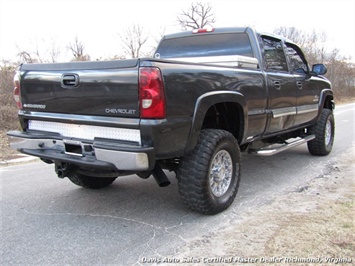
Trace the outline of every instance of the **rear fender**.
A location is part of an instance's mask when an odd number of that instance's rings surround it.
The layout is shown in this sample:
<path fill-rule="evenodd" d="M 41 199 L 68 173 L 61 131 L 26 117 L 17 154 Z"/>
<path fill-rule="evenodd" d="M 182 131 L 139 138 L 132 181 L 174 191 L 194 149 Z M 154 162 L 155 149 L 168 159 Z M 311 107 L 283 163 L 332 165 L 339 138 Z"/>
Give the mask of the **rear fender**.
<path fill-rule="evenodd" d="M 209 92 L 200 96 L 197 100 L 196 103 L 193 116 L 191 129 L 189 135 L 187 144 L 185 149 L 185 153 L 189 152 L 194 148 L 197 143 L 207 111 L 214 105 L 220 103 L 237 103 L 242 107 L 243 111 L 242 115 L 244 122 L 243 136 L 245 136 L 246 130 L 248 127 L 248 123 L 246 105 L 245 98 L 241 93 L 233 91 L 216 91 L 214 92 Z"/>

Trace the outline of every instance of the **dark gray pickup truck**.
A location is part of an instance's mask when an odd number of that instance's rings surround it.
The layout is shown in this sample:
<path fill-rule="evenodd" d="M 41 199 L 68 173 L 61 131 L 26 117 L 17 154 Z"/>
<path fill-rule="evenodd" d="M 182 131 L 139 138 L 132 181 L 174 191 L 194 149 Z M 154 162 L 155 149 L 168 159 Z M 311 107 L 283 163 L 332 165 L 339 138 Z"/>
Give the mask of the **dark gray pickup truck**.
<path fill-rule="evenodd" d="M 110 185 L 118 176 L 136 174 L 142 178 L 154 177 L 160 186 L 169 185 L 165 170 L 174 171 L 177 176 L 180 194 L 183 200 L 192 210 L 206 214 L 214 214 L 225 210 L 232 204 L 239 186 L 241 163 L 241 151 L 267 156 L 307 142 L 309 152 L 314 155 L 327 155 L 332 149 L 334 137 L 333 96 L 330 82 L 322 76 L 326 71 L 324 64 L 317 64 L 310 68 L 302 51 L 295 43 L 280 37 L 262 33 L 247 27 L 239 28 L 204 29 L 164 36 L 152 58 L 99 62 L 80 62 L 49 64 L 25 64 L 20 66 L 14 80 L 15 85 L 14 94 L 19 110 L 19 119 L 23 130 L 7 132 L 12 147 L 23 153 L 38 157 L 47 163 L 53 163 L 58 177 L 67 177 L 77 185 L 89 188 L 100 188 Z"/>

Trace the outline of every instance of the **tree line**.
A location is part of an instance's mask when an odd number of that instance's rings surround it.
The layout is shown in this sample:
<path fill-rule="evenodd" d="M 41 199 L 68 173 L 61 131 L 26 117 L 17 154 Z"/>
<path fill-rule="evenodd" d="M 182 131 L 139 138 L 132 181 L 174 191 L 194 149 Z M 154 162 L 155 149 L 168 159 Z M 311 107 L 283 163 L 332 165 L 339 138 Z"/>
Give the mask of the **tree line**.
<path fill-rule="evenodd" d="M 281 35 L 286 37 L 298 44 L 303 50 L 310 65 L 317 63 L 324 63 L 328 69 L 326 76 L 332 82 L 335 95 L 337 100 L 347 99 L 355 97 L 355 64 L 351 62 L 349 58 L 340 54 L 338 48 L 327 52 L 326 45 L 327 37 L 325 33 L 320 33 L 315 31 L 308 33 L 293 27 L 280 27 L 274 30 L 275 34 Z M 121 45 L 121 53 L 108 58 L 101 58 L 101 60 L 113 60 L 130 58 L 147 57 L 151 56 L 155 48 L 153 47 L 147 49 L 146 45 L 151 37 L 142 25 L 134 24 L 118 35 Z M 13 120 L 17 123 L 16 114 L 16 107 L 12 99 L 13 82 L 12 81 L 15 69 L 19 63 L 10 61 L 2 61 L 0 65 L 0 122 L 4 130 L 13 129 Z M 177 15 L 176 20 L 183 30 L 188 30 L 213 26 L 216 21 L 212 6 L 208 3 L 194 2 L 187 8 Z M 40 44 L 36 43 L 33 49 L 23 49 L 18 47 L 18 56 L 19 62 L 30 63 L 53 63 L 58 62 L 62 50 L 54 39 L 50 37 L 50 40 L 44 40 L 46 49 L 42 50 Z M 92 59 L 86 51 L 85 44 L 76 36 L 73 41 L 67 44 L 66 49 L 71 52 L 72 57 L 71 61 L 88 61 Z M 156 46 L 160 38 L 165 34 L 163 29 L 154 40 Z"/>
<path fill-rule="evenodd" d="M 325 64 L 328 70 L 326 76 L 332 83 L 333 89 L 337 100 L 347 100 L 355 98 L 355 65 L 351 60 L 351 58 L 341 54 L 339 49 L 334 49 L 328 52 L 326 48 L 327 35 L 323 32 L 320 33 L 315 31 L 308 33 L 293 27 L 280 27 L 274 30 L 274 33 L 286 37 L 299 45 L 303 50 L 310 66 L 317 63 L 321 63 Z"/>

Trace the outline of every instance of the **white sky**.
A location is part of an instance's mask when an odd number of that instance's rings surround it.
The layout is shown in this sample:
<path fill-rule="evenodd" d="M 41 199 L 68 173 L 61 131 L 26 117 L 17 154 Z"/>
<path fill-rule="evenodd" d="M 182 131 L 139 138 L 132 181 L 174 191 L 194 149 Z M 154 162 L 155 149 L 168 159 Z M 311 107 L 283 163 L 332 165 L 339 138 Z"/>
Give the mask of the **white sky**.
<path fill-rule="evenodd" d="M 194 0 L 148 0 L 55 0 L 0 0 L 0 59 L 15 60 L 18 52 L 17 46 L 24 50 L 34 50 L 37 43 L 42 51 L 48 48 L 53 40 L 62 48 L 61 59 L 70 61 L 71 55 L 65 47 L 77 37 L 84 43 L 86 52 L 90 55 L 92 59 L 103 58 L 117 54 L 122 54 L 118 33 L 123 31 L 134 23 L 142 25 L 145 31 L 156 38 L 165 27 L 165 34 L 181 31 L 175 18 L 182 10 L 186 10 Z M 276 28 L 282 26 L 292 27 L 309 32 L 313 30 L 327 33 L 327 49 L 340 48 L 340 53 L 345 56 L 350 56 L 355 63 L 355 0 L 349 0 L 208 0 L 198 0 L 202 2 L 210 2 L 216 17 L 215 27 L 232 26 L 252 26 L 260 31 L 271 32 Z M 47 48 L 41 46 L 47 44 Z"/>

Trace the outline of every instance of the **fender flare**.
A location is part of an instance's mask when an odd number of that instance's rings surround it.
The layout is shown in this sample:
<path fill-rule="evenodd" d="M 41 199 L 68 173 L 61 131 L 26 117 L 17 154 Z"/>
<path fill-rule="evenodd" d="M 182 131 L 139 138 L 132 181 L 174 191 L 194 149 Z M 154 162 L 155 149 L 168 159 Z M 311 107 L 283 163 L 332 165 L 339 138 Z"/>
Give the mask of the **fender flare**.
<path fill-rule="evenodd" d="M 317 119 L 318 119 L 322 112 L 322 110 L 326 103 L 327 98 L 330 97 L 331 99 L 331 107 L 330 105 L 331 110 L 334 110 L 335 106 L 334 102 L 334 98 L 333 91 L 329 88 L 325 88 L 327 89 L 323 89 L 320 94 L 319 105 Z"/>
<path fill-rule="evenodd" d="M 194 111 L 192 119 L 192 122 L 187 142 L 185 149 L 185 153 L 186 153 L 194 149 L 194 148 L 197 143 L 201 130 L 205 116 L 210 107 L 216 104 L 221 103 L 236 103 L 240 105 L 243 111 L 242 118 L 243 116 L 243 123 L 244 127 L 243 132 L 243 136 L 245 136 L 246 130 L 248 127 L 247 111 L 246 102 L 243 94 L 235 91 L 214 91 L 203 94 L 199 97 L 196 102 Z"/>

